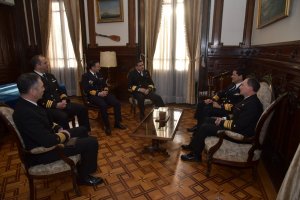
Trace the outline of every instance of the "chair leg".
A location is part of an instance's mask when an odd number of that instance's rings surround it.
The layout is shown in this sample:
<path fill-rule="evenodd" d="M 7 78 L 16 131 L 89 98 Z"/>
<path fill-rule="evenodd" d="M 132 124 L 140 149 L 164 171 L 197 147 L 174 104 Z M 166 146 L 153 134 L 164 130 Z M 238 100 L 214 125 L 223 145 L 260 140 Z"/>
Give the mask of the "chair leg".
<path fill-rule="evenodd" d="M 258 176 L 257 169 L 257 165 L 254 165 L 252 168 L 252 170 L 253 180 L 257 180 L 257 174 Z"/>
<path fill-rule="evenodd" d="M 206 176 L 209 177 L 210 175 L 211 170 L 212 166 L 212 156 L 209 154 L 207 154 L 207 167 Z"/>
<path fill-rule="evenodd" d="M 75 172 L 72 171 L 72 179 L 74 192 L 75 192 L 77 196 L 80 196 L 81 194 L 79 187 L 77 183 L 76 177 L 77 177 Z"/>
<path fill-rule="evenodd" d="M 30 200 L 35 200 L 35 194 L 34 187 L 34 183 L 32 178 L 28 178 L 29 183 L 30 195 Z"/>

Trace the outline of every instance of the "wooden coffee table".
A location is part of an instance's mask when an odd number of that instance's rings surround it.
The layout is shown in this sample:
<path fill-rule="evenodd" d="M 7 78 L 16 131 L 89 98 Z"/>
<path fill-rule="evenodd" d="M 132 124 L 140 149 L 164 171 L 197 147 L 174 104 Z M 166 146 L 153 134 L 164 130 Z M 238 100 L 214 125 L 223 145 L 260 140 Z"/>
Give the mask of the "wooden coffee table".
<path fill-rule="evenodd" d="M 145 117 L 134 131 L 129 135 L 133 137 L 147 138 L 152 139 L 152 145 L 145 147 L 142 153 L 147 153 L 160 152 L 168 155 L 168 152 L 163 148 L 159 145 L 164 141 L 168 141 L 172 140 L 175 136 L 177 129 L 183 113 L 183 109 L 175 108 L 163 107 L 155 108 Z M 160 120 L 159 118 L 159 111 L 166 111 L 166 120 Z"/>

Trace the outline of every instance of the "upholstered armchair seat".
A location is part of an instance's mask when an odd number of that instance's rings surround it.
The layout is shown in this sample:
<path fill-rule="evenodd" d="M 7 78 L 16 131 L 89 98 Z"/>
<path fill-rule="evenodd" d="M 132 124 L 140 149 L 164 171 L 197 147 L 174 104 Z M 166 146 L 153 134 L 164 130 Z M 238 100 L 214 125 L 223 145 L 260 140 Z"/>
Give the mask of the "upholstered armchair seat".
<path fill-rule="evenodd" d="M 136 100 L 133 96 L 130 96 L 129 98 L 129 102 L 131 106 L 131 113 L 132 111 L 135 115 L 136 113 L 136 107 L 138 104 L 137 98 Z M 144 101 L 144 105 L 151 105 L 154 103 L 149 99 L 145 99 Z"/>
<path fill-rule="evenodd" d="M 64 161 L 63 160 L 59 160 L 48 164 L 41 164 L 33 166 L 28 168 L 28 171 L 30 175 L 51 175 L 56 174 L 62 172 L 71 170 L 70 166 Z M 80 155 L 78 154 L 73 156 L 67 157 L 69 158 L 73 161 L 75 165 L 80 161 Z"/>
<path fill-rule="evenodd" d="M 227 140 L 223 140 L 223 142 L 221 146 L 218 150 L 213 156 L 214 159 L 233 162 L 247 162 L 248 157 L 248 153 L 249 151 L 252 146 L 252 144 L 243 144 L 232 142 Z M 217 137 L 207 137 L 205 140 L 205 149 L 210 149 L 214 146 L 219 142 L 219 138 Z M 259 160 L 261 152 L 261 150 L 255 150 L 254 153 L 252 160 L 253 161 Z"/>

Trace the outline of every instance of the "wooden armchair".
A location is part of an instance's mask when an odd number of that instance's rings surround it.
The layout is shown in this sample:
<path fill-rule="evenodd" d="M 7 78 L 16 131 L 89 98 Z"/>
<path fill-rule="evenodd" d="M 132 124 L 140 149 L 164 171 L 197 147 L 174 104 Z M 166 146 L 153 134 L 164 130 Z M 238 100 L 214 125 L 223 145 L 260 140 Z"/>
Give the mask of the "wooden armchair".
<path fill-rule="evenodd" d="M 271 88 L 264 81 L 261 85 L 260 91 L 258 93 L 258 97 L 262 103 L 264 107 L 264 111 L 261 116 L 257 123 L 255 130 L 255 135 L 252 137 L 246 137 L 241 134 L 227 130 L 222 130 L 218 132 L 218 136 L 208 137 L 205 140 L 205 151 L 207 155 L 207 176 L 209 176 L 211 169 L 212 163 L 221 164 L 238 167 L 251 167 L 253 170 L 253 175 L 256 176 L 256 169 L 261 155 L 262 149 L 262 145 L 264 141 L 271 118 L 273 115 L 274 111 L 279 104 L 287 95 L 287 93 L 280 96 L 274 101 L 270 104 L 272 97 L 272 92 Z M 230 138 L 230 141 L 226 139 L 226 138 Z"/>
<path fill-rule="evenodd" d="M 128 89 L 128 91 L 130 94 L 129 101 L 131 108 L 131 114 L 133 111 L 134 116 L 136 113 L 136 108 L 138 104 L 138 102 L 136 98 L 134 98 L 134 96 L 132 94 L 132 90 L 130 89 Z M 144 105 L 153 105 L 153 102 L 149 99 L 146 98 L 144 101 Z M 128 78 L 128 76 L 131 71 L 135 70 L 134 68 L 130 70 L 129 71 L 127 75 L 127 80 Z"/>
<path fill-rule="evenodd" d="M 73 183 L 73 188 L 77 196 L 80 196 L 80 191 L 76 181 L 77 173 L 76 165 L 80 160 L 80 156 L 79 154 L 69 157 L 65 156 L 59 145 L 47 148 L 43 147 L 38 147 L 31 150 L 30 151 L 26 150 L 25 145 L 21 136 L 14 123 L 13 118 L 12 120 L 13 109 L 4 105 L 0 105 L 0 119 L 2 119 L 7 126 L 9 131 L 13 136 L 15 142 L 16 142 L 19 155 L 21 161 L 27 177 L 29 181 L 30 195 L 30 199 L 35 199 L 36 195 L 34 188 L 34 179 L 42 179 L 66 176 L 71 176 Z M 28 155 L 36 154 L 41 154 L 47 152 L 55 151 L 60 157 L 62 159 L 48 164 L 41 164 L 33 166 L 29 166 L 27 159 Z"/>
<path fill-rule="evenodd" d="M 84 105 L 86 106 L 88 110 L 92 110 L 97 112 L 97 117 L 95 118 L 89 118 L 94 120 L 99 118 L 100 117 L 99 110 L 100 110 L 99 106 L 94 105 L 90 103 L 88 99 L 88 95 L 86 93 L 83 88 L 82 82 L 80 81 L 79 83 L 81 95 Z"/>

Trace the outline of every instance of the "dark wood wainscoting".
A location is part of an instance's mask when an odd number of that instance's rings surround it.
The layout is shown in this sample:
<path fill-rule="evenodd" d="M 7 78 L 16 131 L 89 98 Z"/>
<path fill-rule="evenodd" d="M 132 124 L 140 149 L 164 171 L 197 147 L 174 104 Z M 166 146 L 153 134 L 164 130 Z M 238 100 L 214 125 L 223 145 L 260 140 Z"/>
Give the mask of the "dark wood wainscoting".
<path fill-rule="evenodd" d="M 300 140 L 300 90 L 300 41 L 294 41 L 285 43 L 256 46 L 252 46 L 251 48 L 233 47 L 208 48 L 207 66 L 205 72 L 205 76 L 210 75 L 215 75 L 225 71 L 230 70 L 238 66 L 244 65 L 247 71 L 259 77 L 266 75 L 271 75 L 276 97 L 287 90 L 289 93 L 289 97 L 280 107 L 276 112 L 272 120 L 264 146 L 263 159 L 270 176 L 275 187 L 278 190 L 293 157 Z"/>
<path fill-rule="evenodd" d="M 276 44 L 265 46 L 254 46 L 251 53 L 251 57 L 248 61 L 247 66 L 249 70 L 254 72 L 260 76 L 267 74 L 271 74 L 272 76 L 275 93 L 277 95 L 285 91 L 289 91 L 289 96 L 288 101 L 284 103 L 275 115 L 272 121 L 264 147 L 263 159 L 272 180 L 278 190 L 288 168 L 300 141 L 300 92 L 300 41 L 286 43 Z"/>
<path fill-rule="evenodd" d="M 221 46 L 219 47 L 214 48 L 212 47 L 208 47 L 206 68 L 201 69 L 200 72 L 200 77 L 206 77 L 201 81 L 199 83 L 199 91 L 203 91 L 207 90 L 207 76 L 213 76 L 217 75 L 221 73 L 228 72 L 236 68 L 241 66 L 245 66 L 249 57 L 251 50 L 250 48 L 241 48 L 237 46 Z M 220 84 L 215 82 L 213 90 L 218 91 L 220 88 Z M 227 79 L 225 83 L 225 84 L 228 83 Z"/>
<path fill-rule="evenodd" d="M 99 60 L 100 56 L 100 51 L 115 51 L 117 56 L 117 61 L 118 67 L 114 68 L 110 68 L 109 70 L 111 77 L 110 77 L 113 82 L 114 88 L 114 92 L 119 100 L 128 100 L 129 94 L 127 88 L 127 74 L 131 68 L 135 66 L 137 51 L 137 47 L 125 46 L 106 46 L 108 47 L 102 46 L 104 47 L 88 48 L 86 54 L 87 61 L 91 60 L 92 59 Z M 107 73 L 107 69 L 102 67 L 101 71 L 106 75 Z"/>

